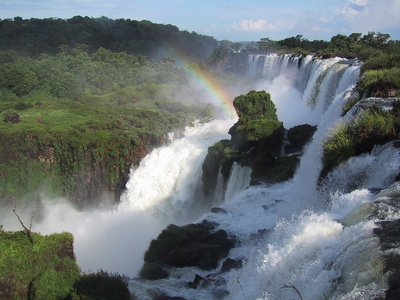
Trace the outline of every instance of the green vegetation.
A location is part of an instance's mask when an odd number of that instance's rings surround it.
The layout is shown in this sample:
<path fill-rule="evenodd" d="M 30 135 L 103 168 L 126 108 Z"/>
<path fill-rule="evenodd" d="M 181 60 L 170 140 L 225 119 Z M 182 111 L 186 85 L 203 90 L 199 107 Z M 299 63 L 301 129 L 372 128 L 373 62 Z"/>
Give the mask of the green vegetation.
<path fill-rule="evenodd" d="M 176 26 L 170 25 L 156 24 L 147 20 L 139 21 L 124 19 L 113 20 L 105 17 L 95 18 L 76 16 L 69 19 L 50 18 L 42 19 L 24 19 L 20 17 L 9 19 L 0 20 L 0 50 L 12 50 L 24 53 L 32 57 L 37 57 L 44 53 L 54 55 L 60 50 L 65 53 L 78 46 L 82 50 L 91 53 L 102 47 L 115 52 L 123 51 L 133 54 L 150 56 L 157 59 L 164 56 L 170 56 L 174 52 L 170 49 L 185 51 L 186 56 L 196 60 L 202 60 L 209 56 L 217 45 L 217 41 L 211 37 L 198 34 L 194 32 L 180 31 Z M 0 55 L 0 61 L 12 58 L 12 54 Z"/>
<path fill-rule="evenodd" d="M 246 55 L 250 53 L 268 53 L 272 52 L 281 53 L 292 53 L 296 55 L 306 55 L 312 53 L 317 57 L 328 58 L 336 56 L 350 58 L 357 58 L 363 62 L 362 69 L 362 76 L 357 86 L 357 90 L 361 96 L 370 97 L 396 97 L 400 96 L 400 41 L 396 40 L 390 40 L 390 35 L 378 32 L 368 32 L 367 34 L 353 33 L 348 36 L 341 34 L 334 35 L 329 41 L 316 40 L 312 41 L 308 40 L 301 35 L 298 35 L 278 41 L 274 41 L 267 37 L 263 38 L 256 43 L 248 44 L 246 47 L 229 42 L 223 40 L 215 50 L 211 60 L 212 63 L 222 65 L 226 72 L 245 72 L 244 65 Z M 237 51 L 237 47 L 241 48 L 240 52 Z"/>
<path fill-rule="evenodd" d="M 269 93 L 262 91 L 256 91 L 252 90 L 245 95 L 241 95 L 235 98 L 233 104 L 238 114 L 240 123 L 246 124 L 247 122 L 256 120 L 265 119 L 276 121 L 278 121 L 278 118 L 276 114 L 276 109 L 275 105 L 272 101 Z"/>
<path fill-rule="evenodd" d="M 1 251 L 0 260 L 0 299 L 62 299 L 69 295 L 73 288 L 73 284 L 80 277 L 80 270 L 76 264 L 73 252 L 73 239 L 70 233 L 54 234 L 47 236 L 42 236 L 36 233 L 32 233 L 33 243 L 31 243 L 23 231 L 13 232 L 0 231 L 0 247 Z"/>
<path fill-rule="evenodd" d="M 52 197 L 65 196 L 73 200 L 80 206 L 84 206 L 104 191 L 114 194 L 117 199 L 126 182 L 131 163 L 137 164 L 150 148 L 161 144 L 166 133 L 198 119 L 209 119 L 213 113 L 213 106 L 195 103 L 197 99 L 181 99 L 179 92 L 189 79 L 188 75 L 184 69 L 177 67 L 172 59 L 165 59 L 152 64 L 144 58 L 124 53 L 114 53 L 102 47 L 92 54 L 82 51 L 79 47 L 67 53 L 61 51 L 55 56 L 43 55 L 36 59 L 21 56 L 16 60 L 0 65 L 0 144 L 2 155 L 0 159 L 0 199 L 19 199 L 26 195 L 30 195 L 28 201 L 32 201 L 37 195 L 44 192 Z"/>
<path fill-rule="evenodd" d="M 32 242 L 27 238 L 26 231 L 9 232 L 3 231 L 0 225 L 0 299 L 72 299 L 76 300 L 93 299 L 131 299 L 127 284 L 127 280 L 118 274 L 110 274 L 101 270 L 96 273 L 82 274 L 75 260 L 73 248 L 73 238 L 71 234 L 67 233 L 54 234 L 46 236 L 31 232 Z"/>
<path fill-rule="evenodd" d="M 370 108 L 354 119 L 348 124 L 343 124 L 337 127 L 324 144 L 323 151 L 323 168 L 321 172 L 321 178 L 327 175 L 327 173 L 337 166 L 351 157 L 364 153 L 370 152 L 375 145 L 381 145 L 399 137 L 400 131 L 400 108 L 399 104 L 393 103 L 393 109 L 389 111 L 385 111 L 378 108 Z"/>
<path fill-rule="evenodd" d="M 80 278 L 74 284 L 74 289 L 68 299 L 74 300 L 72 299 L 80 300 L 78 299 L 87 300 L 95 299 L 102 300 L 130 300 L 130 292 L 128 288 L 128 282 L 127 278 L 115 273 L 109 273 L 100 269 L 98 272 L 94 273 L 82 274 Z"/>
<path fill-rule="evenodd" d="M 252 90 L 245 95 L 240 95 L 234 99 L 233 104 L 239 117 L 238 121 L 229 131 L 232 137 L 232 144 L 236 150 L 251 146 L 254 143 L 259 142 L 265 146 L 273 146 L 270 148 L 276 148 L 276 146 L 280 144 L 279 140 L 283 137 L 284 131 L 282 123 L 278 119 L 275 105 L 272 101 L 270 95 L 264 91 L 256 91 Z"/>

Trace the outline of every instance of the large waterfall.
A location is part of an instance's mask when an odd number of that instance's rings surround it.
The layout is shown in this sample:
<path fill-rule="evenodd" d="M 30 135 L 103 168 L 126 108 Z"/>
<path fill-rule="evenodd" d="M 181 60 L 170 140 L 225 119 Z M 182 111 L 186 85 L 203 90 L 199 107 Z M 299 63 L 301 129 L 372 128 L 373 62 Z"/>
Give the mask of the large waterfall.
<path fill-rule="evenodd" d="M 343 103 L 350 94 L 359 76 L 359 65 L 351 61 L 339 58 L 325 59 L 315 59 L 311 56 L 301 58 L 288 55 L 266 54 L 249 56 L 249 74 L 263 76 L 258 86 L 270 92 L 277 107 L 279 118 L 285 122 L 286 127 L 304 123 L 316 124 L 319 128 L 302 156 L 300 165 L 293 179 L 279 184 L 248 187 L 250 173 L 247 168 L 233 165 L 226 191 L 218 191 L 224 201 L 221 205 L 225 213 L 207 213 L 201 219 L 216 222 L 223 229 L 237 237 L 240 245 L 231 250 L 229 257 L 244 263 L 241 268 L 222 273 L 205 272 L 195 268 L 170 270 L 172 275 L 167 279 L 154 281 L 132 280 L 131 287 L 140 299 L 151 299 L 155 291 L 173 297 L 188 299 L 368 299 L 382 296 L 387 287 L 386 278 L 382 275 L 383 263 L 379 254 L 379 241 L 373 234 L 376 219 L 359 217 L 365 210 L 357 211 L 377 198 L 371 191 L 387 188 L 399 171 L 400 158 L 398 149 L 391 144 L 377 148 L 371 153 L 349 160 L 334 171 L 321 188 L 317 189 L 317 180 L 321 166 L 321 144 L 332 129 L 341 119 L 340 114 Z M 187 282 L 191 282 L 197 273 L 208 279 L 196 289 L 187 287 Z"/>
<path fill-rule="evenodd" d="M 381 196 L 372 193 L 378 189 L 387 189 L 399 172 L 400 157 L 398 149 L 392 144 L 375 148 L 371 153 L 350 159 L 332 172 L 324 184 L 317 188 L 317 181 L 321 167 L 321 145 L 333 128 L 342 120 L 341 109 L 360 75 L 360 67 L 356 62 L 340 58 L 316 59 L 311 55 L 303 57 L 290 55 L 269 54 L 265 55 L 250 55 L 248 61 L 248 75 L 254 80 L 255 88 L 266 90 L 276 104 L 278 116 L 286 128 L 301 124 L 317 125 L 318 129 L 304 151 L 298 168 L 293 179 L 279 184 L 249 186 L 251 169 L 234 164 L 225 188 L 221 183 L 222 177 L 217 182 L 216 198 L 213 203 L 207 203 L 202 193 L 201 178 L 202 166 L 208 147 L 221 140 L 230 138 L 228 131 L 236 120 L 217 120 L 187 128 L 183 137 L 170 137 L 171 142 L 149 154 L 136 169 L 132 169 L 126 191 L 118 207 L 110 211 L 77 212 L 65 202 L 44 203 L 48 217 L 40 224 L 35 225 L 34 229 L 41 232 L 68 231 L 74 234 L 77 260 L 82 269 L 95 271 L 99 269 L 122 273 L 131 277 L 130 288 L 138 299 L 151 299 L 159 294 L 186 299 L 371 299 L 382 296 L 387 286 L 385 277 L 382 273 L 383 263 L 379 254 L 379 239 L 372 234 L 377 217 L 391 219 L 395 213 L 387 209 L 384 217 L 379 213 L 373 214 L 367 206 Z M 220 228 L 237 237 L 237 246 L 231 250 L 229 257 L 242 263 L 242 267 L 221 273 L 218 268 L 210 273 L 193 267 L 169 270 L 170 278 L 152 281 L 135 278 L 143 262 L 143 255 L 150 242 L 170 223 L 180 225 L 204 220 L 216 222 Z M 186 284 L 192 281 L 197 274 L 207 279 L 195 289 Z M 209 212 L 212 206 L 219 206 L 225 213 Z M 370 218 L 364 218 L 370 212 Z"/>

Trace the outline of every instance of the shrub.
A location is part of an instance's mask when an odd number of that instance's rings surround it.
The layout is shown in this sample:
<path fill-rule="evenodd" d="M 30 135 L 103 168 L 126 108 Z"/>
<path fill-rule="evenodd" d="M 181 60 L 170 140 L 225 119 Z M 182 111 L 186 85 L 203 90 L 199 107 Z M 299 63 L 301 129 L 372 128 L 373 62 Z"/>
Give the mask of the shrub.
<path fill-rule="evenodd" d="M 84 299 L 114 300 L 130 300 L 130 293 L 128 287 L 128 282 L 127 278 L 115 273 L 109 273 L 100 269 L 98 272 L 94 273 L 86 274 L 82 275 L 80 279 L 75 282 L 74 287 L 76 290 L 75 292 Z"/>
<path fill-rule="evenodd" d="M 325 142 L 323 148 L 323 169 L 320 176 L 324 176 L 332 169 L 351 157 L 365 153 L 370 152 L 375 145 L 381 145 L 399 137 L 399 117 L 397 105 L 395 105 L 392 111 L 384 111 L 375 107 L 369 109 L 354 119 L 348 124 L 338 126 L 335 131 L 331 134 Z"/>
<path fill-rule="evenodd" d="M 360 94 L 366 97 L 372 96 L 375 97 L 381 97 L 396 96 L 400 95 L 400 68 L 392 68 L 390 69 L 370 70 L 364 73 L 364 74 L 357 84 L 357 89 Z"/>

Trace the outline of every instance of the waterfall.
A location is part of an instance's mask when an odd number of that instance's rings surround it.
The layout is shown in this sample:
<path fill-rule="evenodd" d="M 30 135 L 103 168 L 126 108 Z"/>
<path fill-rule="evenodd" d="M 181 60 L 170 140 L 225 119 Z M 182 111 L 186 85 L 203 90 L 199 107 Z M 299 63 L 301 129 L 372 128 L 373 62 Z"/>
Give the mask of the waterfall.
<path fill-rule="evenodd" d="M 285 127 L 289 128 L 296 125 L 307 123 L 311 125 L 317 125 L 321 121 L 321 117 L 334 100 L 336 96 L 350 89 L 359 76 L 359 65 L 355 64 L 353 66 L 354 61 L 340 58 L 320 59 L 315 59 L 311 54 L 303 57 L 286 54 L 284 55 L 272 54 L 266 55 L 249 55 L 248 64 L 249 75 L 258 80 L 257 89 L 269 92 L 276 106 L 279 119 L 283 122 Z"/>
<path fill-rule="evenodd" d="M 248 73 L 260 88 L 269 92 L 277 108 L 278 117 L 287 129 L 295 125 L 306 123 L 319 126 L 310 143 L 306 146 L 293 179 L 277 184 L 249 186 L 251 169 L 234 163 L 227 183 L 220 174 L 217 180 L 215 200 L 224 213 L 209 212 L 213 203 L 204 203 L 201 186 L 201 169 L 208 147 L 223 139 L 229 139 L 228 131 L 234 121 L 215 121 L 186 128 L 184 137 L 171 140 L 170 144 L 152 151 L 136 168 L 132 168 L 126 191 L 118 207 L 110 211 L 77 212 L 65 202 L 44 204 L 46 219 L 33 228 L 43 233 L 62 231 L 73 232 L 75 239 L 75 249 L 78 262 L 84 271 L 101 269 L 131 275 L 130 288 L 138 299 L 154 299 L 161 295 L 186 299 L 261 299 L 265 300 L 280 299 L 311 299 L 371 299 L 383 297 L 387 286 L 387 276 L 383 274 L 384 264 L 380 255 L 379 240 L 373 233 L 377 220 L 390 220 L 399 214 L 388 206 L 380 211 L 372 212 L 371 203 L 387 195 L 389 186 L 399 172 L 400 158 L 398 146 L 392 143 L 374 148 L 372 152 L 349 159 L 334 170 L 321 185 L 316 184 L 321 168 L 322 144 L 336 124 L 342 120 L 341 109 L 360 75 L 360 66 L 351 61 L 340 58 L 316 59 L 312 55 L 304 56 L 270 54 L 248 56 Z M 143 262 L 143 255 L 150 242 L 170 223 L 180 224 L 207 221 L 237 238 L 237 243 L 228 257 L 242 263 L 241 267 L 220 273 L 220 267 L 210 272 L 193 267 L 167 269 L 170 275 L 167 279 L 148 281 L 135 277 Z M 199 277 L 204 278 L 204 283 L 193 289 L 188 283 Z M 373 194 L 375 189 L 383 191 L 377 195 Z M 399 186 L 390 189 L 398 193 Z"/>
<path fill-rule="evenodd" d="M 185 131 L 185 137 L 174 141 L 170 145 L 156 149 L 140 162 L 140 167 L 131 171 L 130 178 L 127 184 L 127 191 L 122 198 L 121 209 L 137 210 L 150 212 L 151 214 L 175 223 L 187 223 L 199 217 L 208 208 L 202 202 L 201 169 L 208 147 L 225 138 L 229 138 L 228 131 L 233 121 L 226 121 L 216 120 L 206 124 L 198 124 L 194 127 L 188 127 Z"/>
<path fill-rule="evenodd" d="M 317 180 L 321 167 L 321 144 L 340 119 L 342 105 L 348 97 L 359 75 L 359 66 L 339 58 L 318 61 L 309 56 L 301 59 L 290 56 L 270 55 L 266 56 L 256 55 L 249 58 L 249 73 L 261 73 L 276 67 L 263 81 L 267 91 L 288 87 L 296 91 L 296 106 L 299 113 L 305 112 L 318 117 L 311 120 L 319 126 L 311 142 L 305 150 L 293 179 L 279 184 L 253 186 L 243 189 L 247 184 L 247 170 L 236 164 L 232 167 L 225 196 L 225 201 L 221 206 L 226 213 L 207 213 L 202 219 L 219 224 L 219 228 L 227 231 L 238 239 L 238 246 L 230 251 L 230 258 L 243 263 L 243 267 L 223 273 L 208 274 L 200 270 L 191 268 L 172 271 L 170 279 L 152 283 L 133 280 L 131 284 L 132 290 L 136 290 L 142 299 L 151 299 L 146 291 L 157 289 L 171 297 L 182 297 L 186 299 L 221 299 L 221 291 L 227 291 L 226 299 L 294 299 L 300 295 L 304 299 L 367 299 L 382 297 L 387 286 L 386 277 L 382 272 L 383 262 L 379 252 L 379 239 L 373 235 L 376 219 L 360 217 L 358 210 L 374 199 L 373 189 L 387 187 L 397 175 L 400 162 L 399 150 L 393 144 L 377 147 L 370 153 L 351 159 L 332 172 L 322 186 L 317 187 Z M 197 290 L 183 288 L 182 281 L 192 281 L 196 273 L 208 278 L 206 284 Z M 286 114 L 285 108 L 281 106 L 281 115 Z M 307 121 L 300 118 L 295 122 Z M 387 217 L 391 219 L 390 210 Z"/>
<path fill-rule="evenodd" d="M 75 244 L 74 249 L 79 266 L 85 271 L 96 271 L 101 269 L 134 277 L 143 265 L 143 255 L 151 240 L 155 238 L 170 223 L 181 224 L 193 222 L 210 209 L 210 204 L 204 203 L 200 190 L 201 166 L 206 155 L 208 147 L 221 140 L 229 137 L 227 132 L 233 124 L 233 120 L 215 120 L 208 123 L 197 123 L 192 127 L 186 127 L 184 137 L 172 140 L 170 144 L 152 151 L 136 168 L 132 168 L 126 192 L 122 197 L 120 205 L 112 210 L 77 211 L 70 204 L 63 200 L 43 202 L 43 215 L 46 216 L 42 222 L 34 225 L 34 230 L 46 234 L 65 231 L 73 233 Z"/>
<path fill-rule="evenodd" d="M 250 183 L 252 169 L 248 167 L 242 166 L 235 162 L 232 167 L 231 170 L 229 177 L 225 194 L 224 199 L 227 199 L 228 201 L 236 196 L 236 195 L 244 190 L 248 187 Z"/>

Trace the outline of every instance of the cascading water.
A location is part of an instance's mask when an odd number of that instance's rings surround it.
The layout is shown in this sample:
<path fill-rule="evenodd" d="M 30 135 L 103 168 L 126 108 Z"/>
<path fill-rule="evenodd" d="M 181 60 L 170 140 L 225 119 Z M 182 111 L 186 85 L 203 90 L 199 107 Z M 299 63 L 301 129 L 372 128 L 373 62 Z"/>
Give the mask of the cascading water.
<path fill-rule="evenodd" d="M 197 194 L 201 186 L 201 165 L 207 153 L 207 148 L 219 141 L 230 136 L 226 133 L 233 124 L 233 120 L 224 121 L 216 120 L 205 124 L 197 123 L 192 127 L 186 127 L 183 138 L 173 139 L 169 145 L 155 150 L 148 155 L 136 169 L 132 169 L 127 187 L 127 192 L 123 195 L 120 205 L 113 210 L 77 212 L 69 203 L 62 201 L 43 201 L 43 215 L 46 216 L 42 222 L 34 224 L 34 230 L 43 234 L 66 231 L 74 235 L 74 248 L 78 264 L 85 271 L 96 271 L 100 269 L 135 277 L 143 263 L 143 255 L 151 240 L 155 238 L 165 226 L 171 223 L 180 224 L 194 221 L 203 213 L 209 210 L 211 204 L 205 204 Z M 9 228 L 13 230 L 19 230 L 19 223 L 14 221 Z"/>
<path fill-rule="evenodd" d="M 242 262 L 242 267 L 225 272 L 207 273 L 195 268 L 171 270 L 171 278 L 154 282 L 132 280 L 131 287 L 141 299 L 152 299 L 150 291 L 187 299 L 315 299 L 370 299 L 382 297 L 387 286 L 385 277 L 382 273 L 383 262 L 379 252 L 379 240 L 371 233 L 376 226 L 374 217 L 364 218 L 356 210 L 375 199 L 372 188 L 386 188 L 398 174 L 400 161 L 399 150 L 392 144 L 375 148 L 372 152 L 350 160 L 343 164 L 332 173 L 321 187 L 317 189 L 317 181 L 321 166 L 321 144 L 340 118 L 341 108 L 359 76 L 359 66 L 339 58 L 324 60 L 315 60 L 310 56 L 301 59 L 287 55 L 249 56 L 249 74 L 268 74 L 261 84 L 271 95 L 273 100 L 284 101 L 284 96 L 295 95 L 295 110 L 298 114 L 306 113 L 294 119 L 285 115 L 289 107 L 278 103 L 278 116 L 285 119 L 285 124 L 313 123 L 318 125 L 318 130 L 302 156 L 300 165 L 293 179 L 279 184 L 252 186 L 240 192 L 247 184 L 243 184 L 239 191 L 230 192 L 230 188 L 238 185 L 238 177 L 247 179 L 246 170 L 235 165 L 231 172 L 231 186 L 225 191 L 225 201 L 221 206 L 225 213 L 208 213 L 202 218 L 218 224 L 220 228 L 237 237 L 239 246 L 231 250 L 229 258 Z M 196 274 L 206 278 L 205 283 L 196 289 L 188 288 L 185 282 L 192 281 Z"/>
<path fill-rule="evenodd" d="M 262 81 L 258 81 L 257 88 L 267 90 L 276 104 L 278 116 L 286 128 L 300 124 L 318 125 L 318 129 L 304 152 L 294 178 L 280 184 L 250 186 L 250 169 L 235 163 L 228 181 L 225 185 L 221 175 L 217 181 L 214 203 L 202 203 L 201 182 L 201 167 L 209 146 L 223 139 L 229 138 L 228 131 L 234 121 L 215 121 L 186 129 L 184 137 L 172 141 L 169 145 L 155 150 L 144 159 L 138 168 L 132 169 L 126 192 L 116 210 L 103 212 L 77 212 L 66 203 L 44 204 L 47 216 L 41 224 L 35 224 L 34 229 L 45 234 L 58 231 L 68 231 L 74 234 L 77 260 L 82 269 L 95 271 L 101 269 L 135 276 L 143 262 L 143 254 L 150 242 L 169 223 L 182 224 L 204 219 L 219 224 L 217 229 L 223 229 L 237 238 L 238 246 L 230 251 L 229 258 L 242 262 L 242 267 L 219 273 L 219 267 L 211 274 L 193 267 L 169 270 L 170 278 L 154 281 L 132 278 L 130 288 L 138 299 L 151 299 L 160 294 L 187 299 L 357 299 L 370 299 L 382 296 L 386 288 L 386 278 L 382 273 L 383 263 L 379 255 L 379 240 L 371 233 L 376 226 L 374 217 L 364 218 L 367 210 L 362 208 L 378 197 L 371 192 L 372 188 L 386 189 L 397 175 L 400 161 L 398 150 L 392 143 L 375 149 L 371 153 L 351 159 L 332 172 L 321 187 L 317 189 L 317 181 L 321 166 L 321 144 L 340 118 L 341 107 L 359 76 L 359 66 L 341 58 L 315 59 L 311 56 L 271 55 L 249 55 L 249 75 L 263 75 Z M 207 279 L 194 290 L 186 283 L 194 280 L 196 273 Z M 219 204 L 225 213 L 207 213 L 214 204 Z M 389 212 L 387 218 L 393 217 L 393 212 Z"/>

